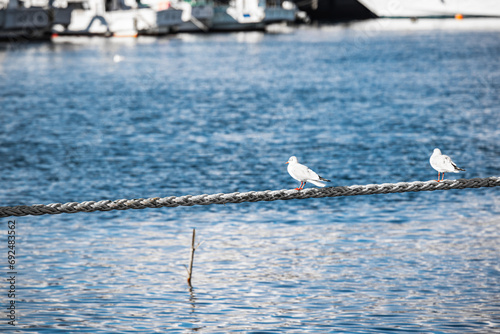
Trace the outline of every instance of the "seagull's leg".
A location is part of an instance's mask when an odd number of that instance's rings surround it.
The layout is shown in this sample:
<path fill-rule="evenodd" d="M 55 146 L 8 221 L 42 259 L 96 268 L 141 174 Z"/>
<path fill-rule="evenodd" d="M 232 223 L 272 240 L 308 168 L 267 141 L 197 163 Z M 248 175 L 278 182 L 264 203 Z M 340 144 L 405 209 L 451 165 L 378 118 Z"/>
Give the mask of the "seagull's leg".
<path fill-rule="evenodd" d="M 295 190 L 299 190 L 299 192 L 302 188 L 303 181 L 301 181 L 300 187 L 296 188 L 295 189 Z"/>
<path fill-rule="evenodd" d="M 441 182 L 442 180 L 443 182 L 444 178 L 445 173 L 443 171 L 442 176 Z"/>
<path fill-rule="evenodd" d="M 440 172 L 438 172 L 438 179 L 435 181 L 440 182 Z"/>
<path fill-rule="evenodd" d="M 301 189 L 305 189 L 304 188 L 306 184 L 305 180 L 301 188 Z"/>

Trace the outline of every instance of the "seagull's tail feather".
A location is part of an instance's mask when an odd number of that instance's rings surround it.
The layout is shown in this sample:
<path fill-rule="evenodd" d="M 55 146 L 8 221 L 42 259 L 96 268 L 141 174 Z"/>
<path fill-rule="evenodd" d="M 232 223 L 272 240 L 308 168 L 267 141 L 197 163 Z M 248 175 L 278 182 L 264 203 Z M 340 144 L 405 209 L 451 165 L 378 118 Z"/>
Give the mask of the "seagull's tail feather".
<path fill-rule="evenodd" d="M 452 172 L 457 173 L 460 171 L 465 171 L 465 169 L 460 168 L 453 162 L 451 162 L 452 165 L 455 170 Z"/>
<path fill-rule="evenodd" d="M 319 178 L 321 181 L 330 182 L 331 182 L 331 181 L 320 176 Z"/>
<path fill-rule="evenodd" d="M 319 187 L 325 187 L 325 184 L 323 182 L 311 180 L 306 181 L 309 182 Z"/>

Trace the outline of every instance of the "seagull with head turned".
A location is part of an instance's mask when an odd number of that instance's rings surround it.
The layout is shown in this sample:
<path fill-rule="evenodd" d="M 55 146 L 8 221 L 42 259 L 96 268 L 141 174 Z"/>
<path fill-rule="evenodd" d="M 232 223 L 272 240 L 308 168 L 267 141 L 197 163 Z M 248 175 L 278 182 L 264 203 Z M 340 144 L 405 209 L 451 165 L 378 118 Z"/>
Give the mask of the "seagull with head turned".
<path fill-rule="evenodd" d="M 435 148 L 431 157 L 430 158 L 430 163 L 432 167 L 438 172 L 438 178 L 437 182 L 440 182 L 444 180 L 444 174 L 452 172 L 457 173 L 460 171 L 465 171 L 465 169 L 460 168 L 452 161 L 450 157 L 441 153 L 440 149 Z M 440 180 L 440 175 L 442 172 L 442 177 Z"/>
<path fill-rule="evenodd" d="M 319 187 L 325 187 L 325 182 L 330 182 L 330 180 L 323 178 L 313 171 L 306 166 L 299 163 L 297 158 L 292 155 L 286 163 L 288 164 L 287 169 L 288 173 L 296 180 L 301 182 L 300 187 L 294 189 L 299 190 L 299 191 L 303 189 L 306 183 L 309 182 Z"/>

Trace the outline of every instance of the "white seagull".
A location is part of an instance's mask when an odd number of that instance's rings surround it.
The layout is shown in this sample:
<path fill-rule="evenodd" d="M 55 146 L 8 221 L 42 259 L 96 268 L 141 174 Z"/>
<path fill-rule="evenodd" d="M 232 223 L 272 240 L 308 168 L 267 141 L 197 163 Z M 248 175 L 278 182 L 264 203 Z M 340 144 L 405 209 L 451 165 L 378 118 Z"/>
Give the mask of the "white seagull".
<path fill-rule="evenodd" d="M 452 161 L 450 157 L 441 153 L 440 149 L 435 148 L 431 157 L 430 158 L 430 163 L 432 167 L 438 172 L 438 178 L 437 182 L 444 181 L 444 174 L 452 172 L 457 173 L 460 171 L 465 171 L 465 169 L 460 168 Z M 443 173 L 441 180 L 440 178 L 440 173 Z"/>
<path fill-rule="evenodd" d="M 291 156 L 286 164 L 288 164 L 287 169 L 288 173 L 296 180 L 301 182 L 300 188 L 294 188 L 297 190 L 302 190 L 307 182 L 309 182 L 319 187 L 323 187 L 325 186 L 324 182 L 329 182 L 331 181 L 321 177 L 316 173 L 310 169 L 306 166 L 299 163 L 298 164 L 298 160 L 295 156 Z"/>

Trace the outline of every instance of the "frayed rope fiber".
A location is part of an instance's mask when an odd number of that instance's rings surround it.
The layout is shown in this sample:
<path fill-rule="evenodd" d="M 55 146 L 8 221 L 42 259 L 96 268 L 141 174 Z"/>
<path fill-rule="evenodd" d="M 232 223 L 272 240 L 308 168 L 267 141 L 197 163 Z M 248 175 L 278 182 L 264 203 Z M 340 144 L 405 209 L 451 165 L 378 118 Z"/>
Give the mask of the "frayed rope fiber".
<path fill-rule="evenodd" d="M 458 189 L 489 187 L 495 187 L 500 186 L 500 177 L 464 179 L 454 180 L 445 180 L 441 182 L 432 181 L 420 182 L 422 181 L 393 183 L 314 188 L 310 188 L 299 191 L 290 189 L 258 191 L 229 193 L 207 194 L 193 196 L 189 195 L 177 197 L 173 196 L 160 198 L 159 197 L 144 199 L 127 199 L 94 201 L 59 203 L 45 205 L 39 204 L 28 206 L 0 207 L 0 217 L 54 214 L 135 209 L 155 208 L 185 206 L 252 202 L 299 199 L 365 195 L 411 192 Z"/>

